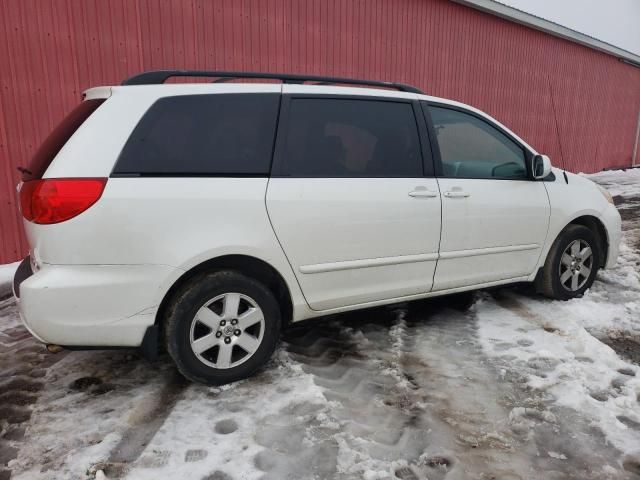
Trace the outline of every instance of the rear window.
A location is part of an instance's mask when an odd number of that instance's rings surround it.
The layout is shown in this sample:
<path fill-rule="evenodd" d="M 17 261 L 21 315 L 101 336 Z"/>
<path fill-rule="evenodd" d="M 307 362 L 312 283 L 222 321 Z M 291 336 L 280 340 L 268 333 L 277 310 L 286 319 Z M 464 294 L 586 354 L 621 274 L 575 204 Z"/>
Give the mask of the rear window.
<path fill-rule="evenodd" d="M 45 172 L 55 157 L 73 134 L 106 99 L 90 99 L 82 102 L 67 115 L 64 119 L 49 135 L 41 145 L 32 158 L 28 166 L 20 168 L 23 182 L 42 178 Z"/>
<path fill-rule="evenodd" d="M 123 150 L 114 169 L 113 174 L 157 176 L 186 175 L 241 175 L 264 176 L 269 174 L 279 104 L 279 94 L 215 94 L 178 96 L 162 98 L 153 104 L 134 129 Z"/>

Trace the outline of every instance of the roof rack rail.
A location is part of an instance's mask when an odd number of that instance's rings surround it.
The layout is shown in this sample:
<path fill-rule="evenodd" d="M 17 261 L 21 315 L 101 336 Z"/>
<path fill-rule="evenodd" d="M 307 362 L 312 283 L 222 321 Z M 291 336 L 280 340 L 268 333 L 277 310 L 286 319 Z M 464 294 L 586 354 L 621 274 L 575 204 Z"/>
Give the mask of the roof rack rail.
<path fill-rule="evenodd" d="M 284 74 L 253 72 L 206 71 L 193 70 L 157 70 L 153 71 L 147 71 L 130 77 L 121 83 L 126 86 L 135 85 L 162 84 L 168 79 L 174 77 L 238 78 L 275 79 L 287 84 L 301 84 L 307 82 L 321 82 L 325 84 L 335 84 L 360 85 L 395 89 L 404 92 L 423 94 L 421 90 L 413 86 L 400 83 L 370 80 L 363 80 L 347 78 L 292 74 Z"/>

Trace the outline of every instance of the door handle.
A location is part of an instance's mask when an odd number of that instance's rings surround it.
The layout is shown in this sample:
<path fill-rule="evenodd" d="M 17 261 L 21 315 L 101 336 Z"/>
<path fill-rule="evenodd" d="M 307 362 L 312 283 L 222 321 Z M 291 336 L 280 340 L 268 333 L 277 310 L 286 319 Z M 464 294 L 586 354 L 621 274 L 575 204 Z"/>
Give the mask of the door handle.
<path fill-rule="evenodd" d="M 417 187 L 412 191 L 407 194 L 411 197 L 418 198 L 434 198 L 438 196 L 438 192 L 436 192 L 429 190 L 425 187 Z"/>
<path fill-rule="evenodd" d="M 448 198 L 465 198 L 470 196 L 470 194 L 466 192 L 459 190 L 454 190 L 450 191 L 444 192 L 444 196 Z"/>

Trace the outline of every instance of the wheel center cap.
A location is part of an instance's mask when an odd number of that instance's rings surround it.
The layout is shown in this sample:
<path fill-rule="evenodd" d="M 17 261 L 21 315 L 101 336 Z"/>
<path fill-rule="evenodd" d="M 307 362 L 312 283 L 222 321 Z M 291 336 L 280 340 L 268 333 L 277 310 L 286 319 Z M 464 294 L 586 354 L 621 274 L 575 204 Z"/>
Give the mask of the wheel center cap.
<path fill-rule="evenodd" d="M 234 331 L 234 327 L 232 326 L 225 326 L 223 329 L 223 334 L 226 336 L 230 336 L 232 335 Z"/>

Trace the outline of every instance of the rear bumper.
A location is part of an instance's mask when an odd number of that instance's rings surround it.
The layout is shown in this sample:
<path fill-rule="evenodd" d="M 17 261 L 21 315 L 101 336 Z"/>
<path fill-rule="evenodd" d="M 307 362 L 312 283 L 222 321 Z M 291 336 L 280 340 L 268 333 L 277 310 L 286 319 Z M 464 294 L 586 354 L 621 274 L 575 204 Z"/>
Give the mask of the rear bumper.
<path fill-rule="evenodd" d="M 12 285 L 12 291 L 20 311 L 20 286 L 24 280 L 33 275 L 31 264 L 31 257 L 29 256 L 23 259 L 15 273 Z M 31 335 L 41 342 L 46 343 L 29 325 L 24 319 L 24 315 L 20 312 L 20 316 L 23 323 Z"/>
<path fill-rule="evenodd" d="M 164 293 L 161 287 L 164 281 L 177 271 L 173 267 L 158 265 L 44 265 L 33 274 L 26 258 L 28 269 L 20 273 L 24 263 L 19 267 L 14 280 L 14 294 L 18 303 L 21 318 L 27 329 L 41 342 L 73 347 L 136 347 L 141 346 L 147 327 L 154 324 L 160 300 Z"/>
<path fill-rule="evenodd" d="M 12 283 L 14 297 L 19 300 L 20 294 L 20 284 L 29 277 L 34 274 L 31 267 L 31 256 L 26 256 L 19 265 L 14 275 L 13 284 Z"/>

